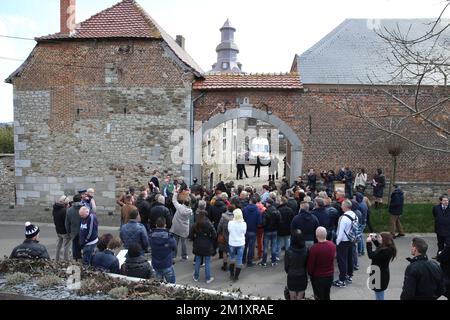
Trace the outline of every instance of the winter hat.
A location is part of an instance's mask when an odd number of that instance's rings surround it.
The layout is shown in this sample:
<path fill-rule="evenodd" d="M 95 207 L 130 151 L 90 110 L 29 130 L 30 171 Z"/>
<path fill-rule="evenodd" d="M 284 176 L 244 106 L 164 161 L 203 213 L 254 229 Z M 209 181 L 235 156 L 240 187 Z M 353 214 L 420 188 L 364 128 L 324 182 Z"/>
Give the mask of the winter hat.
<path fill-rule="evenodd" d="M 27 239 L 30 239 L 36 236 L 40 231 L 39 227 L 31 224 L 30 222 L 26 222 L 25 227 L 25 235 Z"/>

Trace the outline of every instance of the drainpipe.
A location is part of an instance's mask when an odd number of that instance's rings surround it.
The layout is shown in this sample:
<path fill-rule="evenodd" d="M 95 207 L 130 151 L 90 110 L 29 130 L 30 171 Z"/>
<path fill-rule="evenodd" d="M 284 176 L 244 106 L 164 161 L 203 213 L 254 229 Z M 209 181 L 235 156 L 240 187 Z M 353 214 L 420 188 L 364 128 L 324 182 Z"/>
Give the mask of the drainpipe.
<path fill-rule="evenodd" d="M 195 157 L 194 153 L 195 151 L 194 145 L 195 125 L 194 121 L 195 117 L 195 112 L 194 110 L 195 106 L 195 102 L 202 98 L 207 94 L 205 93 L 201 93 L 200 95 L 193 99 L 192 98 L 191 104 L 190 125 L 190 144 L 191 148 L 190 157 L 190 180 L 189 185 L 191 185 L 193 181 L 193 173 Z M 201 182 L 201 177 L 198 177 L 200 180 Z"/>

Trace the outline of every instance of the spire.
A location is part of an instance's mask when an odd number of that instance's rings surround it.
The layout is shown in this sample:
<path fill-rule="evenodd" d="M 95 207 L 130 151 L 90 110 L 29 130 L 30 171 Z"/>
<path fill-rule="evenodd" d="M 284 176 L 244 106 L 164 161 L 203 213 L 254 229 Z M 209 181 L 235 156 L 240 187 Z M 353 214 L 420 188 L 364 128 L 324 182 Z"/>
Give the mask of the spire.
<path fill-rule="evenodd" d="M 242 73 L 241 69 L 242 65 L 237 61 L 237 55 L 239 52 L 239 48 L 234 42 L 234 34 L 236 30 L 230 23 L 228 18 L 221 29 L 221 42 L 218 46 L 216 50 L 218 55 L 217 62 L 213 66 L 211 72 Z"/>

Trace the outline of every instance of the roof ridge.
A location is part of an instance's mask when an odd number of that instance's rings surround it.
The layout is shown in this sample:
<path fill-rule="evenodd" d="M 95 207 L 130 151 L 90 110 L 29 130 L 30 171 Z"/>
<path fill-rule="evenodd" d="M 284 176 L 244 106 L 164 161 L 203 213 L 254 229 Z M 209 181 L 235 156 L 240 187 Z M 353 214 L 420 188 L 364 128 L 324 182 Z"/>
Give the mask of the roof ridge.
<path fill-rule="evenodd" d="M 204 73 L 201 68 L 187 52 L 184 48 L 181 48 L 178 44 L 150 15 L 137 1 L 133 0 L 122 0 L 131 2 L 135 5 L 139 12 L 146 21 L 151 23 L 155 26 L 163 40 L 164 40 L 175 54 L 186 64 L 193 69 L 200 75 Z M 185 58 L 181 57 L 177 51 L 182 50 L 180 51 L 188 57 Z M 184 61 L 188 59 L 190 61 Z"/>

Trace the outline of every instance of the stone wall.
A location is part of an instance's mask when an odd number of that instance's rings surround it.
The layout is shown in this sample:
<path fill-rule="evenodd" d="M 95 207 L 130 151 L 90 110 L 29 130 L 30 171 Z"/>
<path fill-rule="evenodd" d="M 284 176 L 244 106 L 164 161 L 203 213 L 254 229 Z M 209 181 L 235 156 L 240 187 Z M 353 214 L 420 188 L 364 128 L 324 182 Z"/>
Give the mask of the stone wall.
<path fill-rule="evenodd" d="M 10 155 L 0 154 L 0 205 L 9 205 L 15 203 L 15 189 L 14 168 L 14 155 Z"/>
<path fill-rule="evenodd" d="M 88 41 L 40 43 L 35 49 L 33 57 L 20 76 L 14 79 L 16 171 L 17 201 L 19 205 L 49 205 L 64 193 L 72 195 L 78 188 L 95 188 L 99 211 L 110 211 L 114 209 L 116 197 L 131 186 L 138 188 L 147 184 L 154 170 L 158 169 L 164 174 L 178 176 L 187 174 L 183 165 L 182 154 L 173 154 L 174 149 L 189 129 L 192 74 L 170 50 L 164 42 L 154 40 Z M 118 49 L 125 43 L 134 49 L 125 55 Z M 175 129 L 184 129 L 181 139 Z"/>

